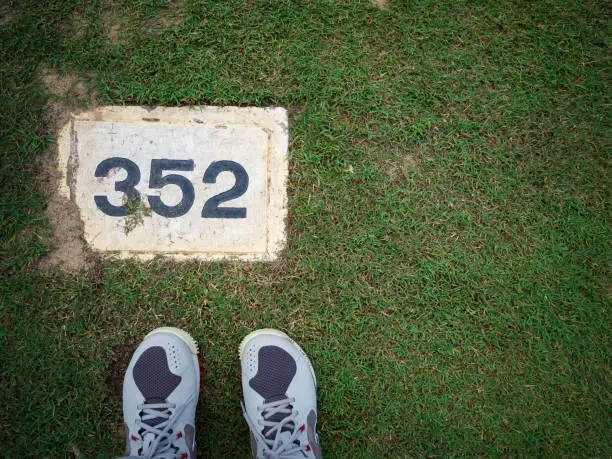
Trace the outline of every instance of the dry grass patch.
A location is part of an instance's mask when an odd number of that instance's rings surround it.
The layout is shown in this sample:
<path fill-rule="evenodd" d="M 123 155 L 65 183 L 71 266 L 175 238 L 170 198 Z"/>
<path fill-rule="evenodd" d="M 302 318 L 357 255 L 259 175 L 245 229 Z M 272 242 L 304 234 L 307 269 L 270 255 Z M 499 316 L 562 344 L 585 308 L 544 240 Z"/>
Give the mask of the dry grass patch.
<path fill-rule="evenodd" d="M 79 78 L 72 74 L 68 73 L 62 74 L 56 69 L 44 67 L 40 71 L 40 78 L 45 85 L 52 94 L 57 97 L 62 97 L 75 96 L 80 99 L 86 98 L 87 94 L 86 88 L 83 82 Z"/>
<path fill-rule="evenodd" d="M 17 21 L 18 17 L 17 13 L 11 8 L 10 7 L 5 5 L 6 6 L 0 6 L 0 26 L 3 26 Z"/>
<path fill-rule="evenodd" d="M 59 266 L 62 271 L 76 273 L 88 268 L 92 265 L 88 260 L 88 252 L 83 236 L 83 223 L 75 203 L 62 196 L 57 192 L 59 181 L 63 178 L 58 169 L 57 156 L 57 144 L 53 142 L 39 158 L 40 172 L 39 180 L 48 197 L 46 214 L 50 221 L 53 229 L 53 245 L 55 249 L 41 259 L 39 267 L 44 270 Z M 42 67 L 39 75 L 41 80 L 53 96 L 46 105 L 42 114 L 43 130 L 49 135 L 57 138 L 61 129 L 70 119 L 71 113 L 80 110 L 78 102 L 87 101 L 87 91 L 84 83 L 74 75 L 69 73 L 61 74 L 54 68 Z M 74 105 L 68 103 L 75 101 Z"/>
<path fill-rule="evenodd" d="M 371 4 L 378 8 L 382 10 L 388 10 L 389 8 L 387 2 L 387 0 L 370 0 Z"/>

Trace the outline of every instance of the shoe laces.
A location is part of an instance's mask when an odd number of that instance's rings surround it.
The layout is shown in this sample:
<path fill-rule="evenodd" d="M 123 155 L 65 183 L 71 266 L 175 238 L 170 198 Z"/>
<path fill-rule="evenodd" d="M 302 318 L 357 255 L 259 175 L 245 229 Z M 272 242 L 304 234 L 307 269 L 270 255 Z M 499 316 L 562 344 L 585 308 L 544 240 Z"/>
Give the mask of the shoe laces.
<path fill-rule="evenodd" d="M 172 444 L 170 437 L 173 433 L 173 427 L 176 421 L 193 397 L 192 395 L 191 398 L 177 408 L 177 404 L 167 403 L 146 403 L 136 406 L 140 413 L 140 418 L 136 420 L 136 424 L 139 428 L 139 433 L 142 440 L 142 445 L 139 451 L 137 458 L 150 459 L 180 459 L 185 457 L 178 447 Z"/>
<path fill-rule="evenodd" d="M 242 405 L 243 414 L 253 433 L 259 438 L 263 448 L 264 457 L 271 459 L 292 459 L 298 457 L 305 457 L 304 453 L 309 451 L 309 446 L 300 444 L 298 438 L 304 431 L 303 426 L 298 429 L 295 422 L 298 412 L 292 409 L 292 405 L 295 401 L 295 398 L 286 397 L 278 400 L 266 402 L 256 407 L 261 414 L 261 418 L 257 420 L 256 425 L 248 416 L 243 402 Z M 281 432 L 287 432 L 287 435 L 281 435 Z"/>

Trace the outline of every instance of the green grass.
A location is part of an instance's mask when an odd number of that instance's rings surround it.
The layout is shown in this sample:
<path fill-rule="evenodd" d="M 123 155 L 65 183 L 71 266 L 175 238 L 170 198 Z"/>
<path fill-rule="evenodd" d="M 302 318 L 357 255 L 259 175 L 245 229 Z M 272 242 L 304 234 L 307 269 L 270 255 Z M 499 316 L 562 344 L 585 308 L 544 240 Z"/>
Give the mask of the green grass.
<path fill-rule="evenodd" d="M 314 362 L 319 381 L 320 435 L 326 457 L 487 456 L 611 456 L 610 375 L 610 172 L 609 11 L 604 1 L 389 1 L 386 11 L 362 1 L 280 1 L 43 0 L 5 2 L 0 29 L 0 236 L 0 351 L 1 355 L 0 436 L 6 457 L 91 457 L 110 457 L 121 454 L 121 406 L 116 377 L 126 351 L 156 325 L 186 327 L 200 343 L 205 370 L 196 437 L 203 457 L 248 457 L 247 428 L 241 417 L 237 344 L 247 332 L 264 325 L 284 329 L 302 344 Z M 82 78 L 97 104 L 182 104 L 280 105 L 290 109 L 289 242 L 282 260 L 271 264 L 195 264 L 99 262 L 89 271 L 74 275 L 38 271 L 37 262 L 50 248 L 43 186 L 36 179 L 40 154 L 52 141 L 43 123 L 43 106 L 50 97 L 39 76 L 43 66 Z"/>

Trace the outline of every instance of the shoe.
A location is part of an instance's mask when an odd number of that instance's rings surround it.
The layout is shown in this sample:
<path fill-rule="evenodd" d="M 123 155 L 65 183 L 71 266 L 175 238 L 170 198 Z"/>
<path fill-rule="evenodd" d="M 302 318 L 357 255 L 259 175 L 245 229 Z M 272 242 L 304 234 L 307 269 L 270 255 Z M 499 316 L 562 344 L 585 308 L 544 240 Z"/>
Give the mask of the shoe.
<path fill-rule="evenodd" d="M 189 334 L 177 328 L 163 327 L 149 333 L 135 351 L 124 377 L 123 390 L 123 410 L 126 434 L 126 456 L 151 459 L 195 459 L 195 412 L 199 396 L 200 376 L 197 344 Z"/>
<path fill-rule="evenodd" d="M 263 329 L 252 332 L 244 338 L 240 346 L 243 395 L 243 414 L 250 428 L 251 447 L 254 458 L 310 458 L 321 459 L 321 452 L 316 431 L 317 414 L 316 393 L 316 380 L 313 368 L 307 356 L 301 348 L 283 332 L 272 329 Z"/>

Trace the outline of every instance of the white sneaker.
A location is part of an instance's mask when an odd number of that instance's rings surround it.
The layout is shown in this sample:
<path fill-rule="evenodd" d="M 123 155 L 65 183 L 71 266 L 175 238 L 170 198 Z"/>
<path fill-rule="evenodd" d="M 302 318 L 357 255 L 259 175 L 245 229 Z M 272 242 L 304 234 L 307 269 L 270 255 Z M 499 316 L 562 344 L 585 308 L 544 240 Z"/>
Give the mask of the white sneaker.
<path fill-rule="evenodd" d="M 189 334 L 177 328 L 163 327 L 155 330 L 148 334 L 136 350 L 125 374 L 123 386 L 123 409 L 126 434 L 126 457 L 134 457 L 152 459 L 195 459 L 195 413 L 199 395 L 200 377 L 197 344 Z"/>
<path fill-rule="evenodd" d="M 317 415 L 316 392 L 316 380 L 313 367 L 303 350 L 284 333 L 273 329 L 263 329 L 252 332 L 244 338 L 240 346 L 240 353 L 244 401 L 242 405 L 244 416 L 249 425 L 253 457 L 257 459 L 270 458 L 322 458 L 316 429 Z"/>

